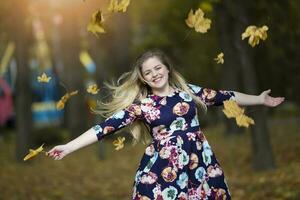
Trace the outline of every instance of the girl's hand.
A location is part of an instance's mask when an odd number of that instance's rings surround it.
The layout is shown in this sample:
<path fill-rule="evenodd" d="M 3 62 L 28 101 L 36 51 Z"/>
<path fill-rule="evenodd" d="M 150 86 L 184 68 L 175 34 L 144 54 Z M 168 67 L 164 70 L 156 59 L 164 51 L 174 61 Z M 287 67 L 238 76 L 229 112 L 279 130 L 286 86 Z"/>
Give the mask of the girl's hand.
<path fill-rule="evenodd" d="M 283 102 L 285 98 L 283 97 L 273 97 L 269 96 L 270 91 L 271 92 L 270 88 L 269 90 L 263 91 L 259 96 L 261 100 L 263 106 L 264 105 L 270 107 L 275 107 L 282 103 Z"/>
<path fill-rule="evenodd" d="M 46 153 L 47 156 L 54 158 L 54 160 L 60 160 L 66 156 L 67 155 L 71 153 L 72 151 L 71 147 L 67 144 L 63 145 L 60 145 L 56 146 Z"/>

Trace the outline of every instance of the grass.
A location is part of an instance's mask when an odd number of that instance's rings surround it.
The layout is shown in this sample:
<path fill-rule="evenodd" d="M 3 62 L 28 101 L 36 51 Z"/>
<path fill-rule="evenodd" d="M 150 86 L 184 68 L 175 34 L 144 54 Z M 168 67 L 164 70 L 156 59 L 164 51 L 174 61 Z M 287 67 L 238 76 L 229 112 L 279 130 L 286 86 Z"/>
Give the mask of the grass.
<path fill-rule="evenodd" d="M 0 142 L 0 200 L 120 200 L 127 200 L 131 198 L 131 193 L 134 176 L 145 147 L 142 145 L 133 146 L 126 144 L 124 149 L 117 151 L 114 150 L 110 140 L 107 139 L 102 143 L 105 147 L 106 160 L 100 160 L 98 155 L 99 149 L 99 143 L 80 150 L 60 161 L 55 161 L 41 155 L 29 162 L 23 163 L 17 163 L 14 159 L 15 152 L 14 135 L 6 135 Z M 203 130 L 225 172 L 225 174 L 234 200 L 270 199 L 274 200 L 295 199 L 300 199 L 300 178 L 299 174 L 300 168 L 300 132 L 299 121 L 292 121 L 294 122 L 276 123 L 270 124 L 270 136 L 277 167 L 275 170 L 260 172 L 253 171 L 251 167 L 251 141 L 250 132 L 241 135 L 231 136 L 222 135 L 224 126 L 220 125 L 213 127 L 209 127 Z"/>

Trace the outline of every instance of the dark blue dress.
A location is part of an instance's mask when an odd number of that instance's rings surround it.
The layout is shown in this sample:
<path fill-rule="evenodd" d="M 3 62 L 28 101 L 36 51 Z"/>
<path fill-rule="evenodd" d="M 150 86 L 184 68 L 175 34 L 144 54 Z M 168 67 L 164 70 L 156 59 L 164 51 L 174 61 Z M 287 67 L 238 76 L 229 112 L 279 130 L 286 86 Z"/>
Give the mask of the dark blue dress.
<path fill-rule="evenodd" d="M 196 104 L 186 92 L 176 90 L 173 94 L 166 96 L 158 96 L 151 93 L 139 103 L 135 103 L 109 117 L 102 123 L 93 127 L 99 140 L 108 135 L 111 134 L 136 120 L 141 120 L 150 127 L 150 133 L 153 139 L 152 143 L 147 146 L 135 176 L 132 199 L 135 200 L 193 200 L 216 199 L 220 200 L 231 199 L 229 191 L 224 177 L 224 173 L 203 133 L 200 129 L 197 114 Z M 202 88 L 196 85 L 188 84 L 192 92 L 204 102 L 207 106 L 216 105 L 223 105 L 223 101 L 230 99 L 234 99 L 234 93 L 230 91 L 225 91 Z"/>

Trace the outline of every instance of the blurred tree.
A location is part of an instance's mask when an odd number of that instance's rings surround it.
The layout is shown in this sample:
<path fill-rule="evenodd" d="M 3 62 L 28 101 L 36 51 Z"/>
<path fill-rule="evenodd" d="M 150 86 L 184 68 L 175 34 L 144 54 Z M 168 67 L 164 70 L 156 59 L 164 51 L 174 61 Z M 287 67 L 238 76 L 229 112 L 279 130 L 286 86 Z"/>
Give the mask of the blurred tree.
<path fill-rule="evenodd" d="M 80 27 L 78 22 L 80 18 L 79 13 L 70 11 L 80 9 L 80 5 L 74 4 L 75 5 L 69 4 L 68 12 L 64 12 L 64 24 L 62 32 L 64 33 L 62 36 L 63 49 L 64 69 L 64 74 L 61 74 L 62 80 L 66 82 L 69 90 L 79 90 L 78 95 L 71 98 L 68 102 L 66 106 L 66 123 L 73 139 L 84 132 L 87 128 L 87 107 L 85 103 L 85 93 L 86 93 L 83 82 L 84 78 L 84 68 L 81 64 L 79 60 L 80 42 Z"/>
<path fill-rule="evenodd" d="M 240 69 L 242 77 L 243 89 L 244 92 L 250 94 L 259 94 L 259 88 L 257 80 L 257 76 L 254 66 L 255 62 L 253 58 L 254 49 L 245 42 L 241 40 L 241 33 L 244 32 L 245 28 L 250 25 L 250 20 L 249 14 L 251 6 L 251 3 L 242 1 L 227 1 L 225 2 L 220 2 L 220 4 L 224 4 L 224 9 L 226 9 L 230 15 L 226 15 L 223 17 L 233 18 L 232 22 L 233 26 L 231 30 L 227 30 L 233 37 L 232 43 L 226 45 L 233 45 L 232 49 L 239 53 L 238 60 L 239 58 Z M 264 170 L 271 169 L 275 167 L 269 135 L 266 122 L 266 110 L 262 107 L 255 112 L 254 111 L 252 115 L 256 125 L 251 127 L 252 135 L 253 165 L 254 169 L 260 170 Z"/>
<path fill-rule="evenodd" d="M 289 102 L 296 103 L 299 107 L 300 103 L 300 85 L 297 83 L 300 78 L 300 67 L 299 69 L 300 58 L 299 54 L 300 50 L 300 26 L 299 22 L 300 18 L 299 10 L 300 6 L 300 1 L 296 0 L 284 1 L 278 1 L 272 2 L 264 0 L 256 3 L 252 3 L 252 11 L 254 8 L 256 12 L 251 12 L 251 17 L 257 24 L 262 25 L 266 24 L 269 28 L 268 34 L 268 38 L 263 45 L 260 45 L 255 55 L 256 67 L 258 74 L 258 79 L 261 86 L 265 89 L 270 88 L 271 84 L 272 93 L 278 95 L 284 95 Z"/>
<path fill-rule="evenodd" d="M 18 12 L 9 13 L 12 15 L 12 21 L 14 21 L 14 25 L 11 29 L 13 34 L 12 36 L 16 43 L 16 55 L 15 53 L 17 64 L 17 88 L 15 106 L 16 104 L 16 119 L 17 133 L 16 152 L 17 160 L 22 161 L 25 154 L 26 155 L 30 146 L 30 141 L 32 130 L 31 102 L 32 95 L 30 85 L 30 71 L 28 63 L 28 48 L 30 40 L 30 36 L 29 32 L 30 28 L 26 22 L 29 22 L 25 20 L 28 19 L 28 0 L 22 0 L 20 1 L 15 1 L 10 5 L 18 5 Z"/>
<path fill-rule="evenodd" d="M 232 21 L 236 20 L 232 14 L 231 16 L 230 10 L 226 9 L 225 5 L 222 3 L 216 3 L 214 7 L 215 11 L 215 25 L 218 33 L 217 37 L 221 51 L 224 53 L 225 61 L 221 69 L 221 84 L 224 89 L 239 91 L 240 87 L 239 86 L 241 82 L 239 74 L 240 74 L 240 63 L 238 57 L 236 56 L 237 50 L 233 44 L 236 39 L 232 33 L 233 28 L 234 30 L 234 25 Z M 225 133 L 228 134 L 239 134 L 243 132 L 243 129 L 238 127 L 235 121 L 231 120 L 226 120 L 225 118 L 224 122 L 226 126 Z M 210 1 L 206 3 L 211 3 Z M 223 114 L 223 118 L 225 117 Z"/>

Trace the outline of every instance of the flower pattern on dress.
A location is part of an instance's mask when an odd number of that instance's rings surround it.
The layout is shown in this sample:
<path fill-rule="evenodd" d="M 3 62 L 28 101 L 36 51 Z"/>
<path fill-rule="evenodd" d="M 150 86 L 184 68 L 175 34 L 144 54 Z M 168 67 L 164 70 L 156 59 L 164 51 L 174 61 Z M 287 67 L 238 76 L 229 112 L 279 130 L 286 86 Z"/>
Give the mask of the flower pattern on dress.
<path fill-rule="evenodd" d="M 149 156 L 153 156 L 155 151 L 154 145 L 152 144 L 151 144 L 146 148 L 145 153 L 145 154 Z"/>
<path fill-rule="evenodd" d="M 203 160 L 206 165 L 206 166 L 210 164 L 211 162 L 211 160 L 213 153 L 210 146 L 207 141 L 205 141 L 202 143 L 203 153 L 202 151 L 202 156 Z"/>
<path fill-rule="evenodd" d="M 182 117 L 177 117 L 172 123 L 170 126 L 171 131 L 173 132 L 179 130 L 186 130 L 187 126 L 186 120 Z"/>
<path fill-rule="evenodd" d="M 141 183 L 144 184 L 152 184 L 156 182 L 157 178 L 158 178 L 156 174 L 152 172 L 148 172 L 150 173 L 144 174 L 141 178 Z"/>
<path fill-rule="evenodd" d="M 211 177 L 217 177 L 222 175 L 223 173 L 223 172 L 219 165 L 217 164 L 213 165 L 215 166 L 210 165 L 207 169 L 208 176 Z"/>
<path fill-rule="evenodd" d="M 166 127 L 164 126 L 166 125 L 160 125 L 155 127 L 154 126 L 153 131 L 152 129 L 154 139 L 159 140 L 163 140 L 167 138 L 172 135 L 172 132 L 171 131 L 167 131 Z"/>
<path fill-rule="evenodd" d="M 184 102 L 181 103 L 182 102 L 177 103 L 173 108 L 173 113 L 176 115 L 181 116 L 185 115 L 188 111 L 190 106 L 189 105 L 188 103 Z"/>
<path fill-rule="evenodd" d="M 182 189 L 186 188 L 188 184 L 188 176 L 186 172 L 184 172 L 180 174 L 179 177 L 179 178 L 176 182 L 178 186 Z"/>
<path fill-rule="evenodd" d="M 152 94 L 148 94 L 144 99 L 135 102 L 131 105 L 119 111 L 101 123 L 91 128 L 100 140 L 137 120 L 141 120 L 148 127 L 153 140 L 146 148 L 136 173 L 134 181 L 132 196 L 132 200 L 146 200 L 150 199 L 159 200 L 214 200 L 218 199 L 227 200 L 231 199 L 223 171 L 202 131 L 201 131 L 198 119 L 196 104 L 188 93 L 177 89 L 173 94 L 166 96 L 159 96 Z M 214 90 L 200 87 L 196 85 L 188 84 L 191 92 L 208 106 L 217 106 L 222 105 L 225 100 L 234 99 L 234 93 L 230 91 Z"/>
<path fill-rule="evenodd" d="M 178 192 L 176 188 L 172 186 L 167 187 L 169 188 L 165 188 L 162 192 L 163 200 L 175 200 L 177 196 L 177 194 Z"/>

